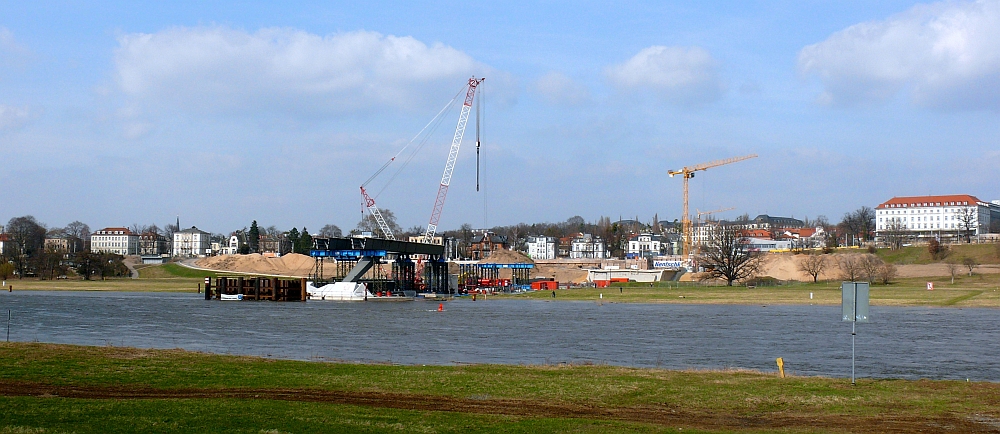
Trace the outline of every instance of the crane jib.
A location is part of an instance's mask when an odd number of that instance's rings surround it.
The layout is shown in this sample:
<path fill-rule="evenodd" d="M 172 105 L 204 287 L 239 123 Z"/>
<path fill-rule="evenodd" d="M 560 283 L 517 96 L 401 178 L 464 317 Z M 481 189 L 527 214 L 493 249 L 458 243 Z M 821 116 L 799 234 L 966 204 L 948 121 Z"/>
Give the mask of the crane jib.
<path fill-rule="evenodd" d="M 463 106 L 462 107 L 452 144 L 449 153 L 444 170 L 438 192 L 427 228 L 424 235 L 424 242 L 431 242 L 432 238 L 436 235 L 436 231 L 442 211 L 459 152 L 474 99 L 476 88 L 486 79 L 471 77 L 468 82 L 468 88 Z"/>

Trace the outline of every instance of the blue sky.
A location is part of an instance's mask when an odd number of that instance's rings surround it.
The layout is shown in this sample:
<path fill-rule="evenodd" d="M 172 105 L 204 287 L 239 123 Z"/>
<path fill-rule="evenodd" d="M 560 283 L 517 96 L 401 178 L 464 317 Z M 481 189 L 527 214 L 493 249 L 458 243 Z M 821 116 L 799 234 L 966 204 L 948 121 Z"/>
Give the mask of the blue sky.
<path fill-rule="evenodd" d="M 886 2 L 632 2 L 626 8 L 610 2 L 504 2 L 486 6 L 468 3 L 364 2 L 52 2 L 0 2 L 0 221 L 29 213 L 53 227 L 79 219 L 93 227 L 173 222 L 222 233 L 243 227 L 252 220 L 286 229 L 334 224 L 352 229 L 362 214 L 358 186 L 423 127 L 471 75 L 487 77 L 482 135 L 484 191 L 475 192 L 475 152 L 467 134 L 440 225 L 445 230 L 467 222 L 476 226 L 564 220 L 572 215 L 674 219 L 681 215 L 681 182 L 666 170 L 755 152 L 759 158 L 702 172 L 691 181 L 691 209 L 737 208 L 722 218 L 744 213 L 839 218 L 843 213 L 896 196 L 969 193 L 985 200 L 1000 199 L 995 173 L 1000 161 L 1000 1 Z M 380 207 L 393 210 L 404 228 L 427 223 L 457 117 L 453 110 L 420 153 L 377 198 Z M 372 183 L 380 191 L 388 176 Z"/>

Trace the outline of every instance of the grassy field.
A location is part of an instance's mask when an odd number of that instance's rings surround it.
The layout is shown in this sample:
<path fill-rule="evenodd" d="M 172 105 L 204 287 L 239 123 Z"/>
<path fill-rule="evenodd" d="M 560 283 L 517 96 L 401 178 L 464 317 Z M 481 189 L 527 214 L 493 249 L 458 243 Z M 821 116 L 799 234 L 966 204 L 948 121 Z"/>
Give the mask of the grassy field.
<path fill-rule="evenodd" d="M 841 301 L 840 282 L 793 283 L 777 286 L 758 287 L 751 289 L 745 287 L 703 286 L 696 283 L 656 282 L 652 287 L 647 283 L 616 284 L 607 288 L 557 289 L 555 300 L 589 301 L 610 303 L 624 302 L 696 304 L 758 304 L 763 305 L 800 304 L 839 305 Z M 1000 309 L 1000 274 L 958 276 L 954 284 L 950 284 L 950 278 L 933 278 L 905 279 L 890 285 L 872 285 L 870 293 L 871 305 L 888 306 L 988 307 Z M 497 296 L 508 298 L 553 299 L 551 290 Z M 934 282 L 935 291 L 926 291 L 926 281 Z"/>
<path fill-rule="evenodd" d="M 954 260 L 960 263 L 964 257 L 976 259 L 979 264 L 1000 264 L 1000 244 L 957 244 L 948 246 L 948 252 L 945 257 L 937 260 L 932 258 L 926 246 L 916 246 L 904 247 L 898 250 L 879 249 L 876 254 L 887 262 L 903 265 L 910 264 L 927 264 L 949 260 Z"/>
<path fill-rule="evenodd" d="M 165 263 L 167 264 L 149 265 L 141 265 L 134 267 L 138 270 L 140 279 L 151 278 L 192 278 L 217 277 L 217 272 L 197 270 L 185 267 L 175 263 Z"/>
<path fill-rule="evenodd" d="M 86 347 L 30 343 L 0 343 L 0 432 L 327 432 L 778 432 L 799 433 L 836 432 L 934 432 L 949 426 L 953 432 L 989 432 L 1000 427 L 1000 384 L 947 381 L 859 380 L 855 387 L 845 379 L 789 376 L 783 379 L 772 373 L 737 371 L 675 371 L 604 366 L 508 366 L 502 365 L 424 366 L 366 365 L 287 361 L 193 353 L 179 350 L 146 350 L 111 347 Z"/>

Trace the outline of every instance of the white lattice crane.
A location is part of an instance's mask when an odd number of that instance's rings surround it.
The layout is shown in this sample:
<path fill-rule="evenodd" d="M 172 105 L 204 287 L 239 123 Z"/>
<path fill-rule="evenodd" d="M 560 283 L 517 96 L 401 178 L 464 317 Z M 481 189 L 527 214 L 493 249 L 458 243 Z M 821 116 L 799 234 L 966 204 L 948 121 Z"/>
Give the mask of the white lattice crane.
<path fill-rule="evenodd" d="M 468 82 L 465 100 L 460 113 L 458 123 L 445 167 L 429 222 L 423 238 L 423 243 L 431 243 L 435 235 L 450 184 L 470 113 L 477 88 L 485 79 L 472 77 Z"/>
<path fill-rule="evenodd" d="M 695 172 L 700 171 L 704 171 L 711 168 L 741 161 L 757 157 L 757 153 L 744 156 L 736 157 L 704 163 L 676 170 L 668 171 L 669 176 L 683 175 L 683 211 L 682 220 L 684 244 L 683 245 L 683 256 L 686 257 L 690 256 L 692 235 L 691 230 L 691 221 L 689 211 L 689 179 L 694 177 Z"/>

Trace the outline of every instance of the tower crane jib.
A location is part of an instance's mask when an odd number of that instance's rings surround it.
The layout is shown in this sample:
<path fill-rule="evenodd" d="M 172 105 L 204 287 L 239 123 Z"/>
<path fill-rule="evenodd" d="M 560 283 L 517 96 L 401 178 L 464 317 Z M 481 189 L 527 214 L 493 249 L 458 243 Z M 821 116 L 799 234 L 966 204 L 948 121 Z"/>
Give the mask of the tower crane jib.
<path fill-rule="evenodd" d="M 686 166 L 681 169 L 668 171 L 668 175 L 672 177 L 676 175 L 683 175 L 683 212 L 682 219 L 684 244 L 683 245 L 683 254 L 685 258 L 689 257 L 691 251 L 692 231 L 689 209 L 689 179 L 694 177 L 695 172 L 702 171 L 715 167 L 733 163 L 757 157 L 757 153 L 744 156 L 736 157 L 704 163 L 693 166 Z"/>

